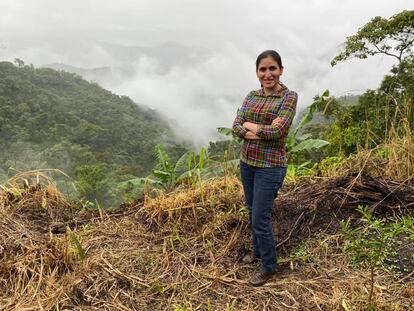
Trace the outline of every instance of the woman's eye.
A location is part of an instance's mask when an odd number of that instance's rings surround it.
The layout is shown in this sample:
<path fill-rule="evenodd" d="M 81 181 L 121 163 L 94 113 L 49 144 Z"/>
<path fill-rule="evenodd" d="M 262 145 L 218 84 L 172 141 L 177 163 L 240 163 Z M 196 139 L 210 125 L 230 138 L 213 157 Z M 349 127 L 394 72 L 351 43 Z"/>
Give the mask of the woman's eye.
<path fill-rule="evenodd" d="M 277 69 L 277 67 L 275 66 L 272 66 L 268 67 L 269 68 L 265 67 L 259 68 L 259 71 L 262 72 L 266 72 L 267 70 L 272 71 L 276 71 Z"/>

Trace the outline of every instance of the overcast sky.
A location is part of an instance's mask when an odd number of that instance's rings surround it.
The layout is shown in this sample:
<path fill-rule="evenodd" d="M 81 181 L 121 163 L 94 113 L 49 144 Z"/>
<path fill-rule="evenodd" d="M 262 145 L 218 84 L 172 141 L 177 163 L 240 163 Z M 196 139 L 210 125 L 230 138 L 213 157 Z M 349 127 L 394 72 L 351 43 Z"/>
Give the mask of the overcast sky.
<path fill-rule="evenodd" d="M 282 80 L 289 88 L 299 93 L 299 107 L 303 108 L 311 103 L 312 97 L 328 88 L 332 94 L 338 96 L 350 93 L 360 93 L 366 89 L 378 87 L 381 80 L 395 62 L 391 58 L 377 56 L 367 60 L 353 60 L 342 63 L 332 68 L 329 61 L 340 51 L 342 42 L 375 16 L 389 17 L 405 9 L 412 9 L 413 0 L 288 0 L 284 1 L 270 0 L 130 0 L 105 1 L 91 0 L 35 0 L 0 0 L 0 60 L 13 60 L 16 56 L 36 66 L 54 63 L 63 63 L 84 68 L 110 67 L 116 76 L 117 69 L 129 67 L 130 73 L 126 79 L 124 75 L 115 82 L 102 82 L 103 86 L 121 95 L 127 95 L 137 102 L 152 107 L 175 121 L 178 134 L 204 145 L 214 136 L 216 126 L 231 126 L 236 110 L 248 92 L 259 87 L 255 74 L 254 62 L 258 54 L 265 49 L 275 49 L 281 54 L 285 70 Z M 150 47 L 161 46 L 167 42 L 175 42 L 194 51 L 191 60 L 174 63 L 174 58 L 167 67 L 162 59 L 162 53 L 155 56 L 143 55 L 132 61 L 119 54 L 110 53 L 99 43 L 108 43 L 121 46 Z"/>

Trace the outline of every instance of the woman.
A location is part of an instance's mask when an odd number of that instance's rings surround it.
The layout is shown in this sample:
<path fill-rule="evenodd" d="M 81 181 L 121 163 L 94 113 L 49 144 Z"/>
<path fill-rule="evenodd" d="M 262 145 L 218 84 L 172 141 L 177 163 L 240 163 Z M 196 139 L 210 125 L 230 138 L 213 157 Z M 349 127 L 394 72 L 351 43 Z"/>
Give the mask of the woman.
<path fill-rule="evenodd" d="M 258 90 L 250 92 L 246 97 L 233 123 L 233 133 L 243 139 L 240 168 L 246 203 L 249 210 L 249 220 L 252 231 L 253 252 L 242 259 L 243 263 L 250 263 L 258 259 L 261 259 L 261 270 L 250 278 L 250 284 L 254 286 L 260 286 L 266 283 L 273 275 L 276 269 L 276 246 L 272 226 L 271 217 L 274 200 L 286 174 L 287 166 L 285 151 L 285 140 L 296 110 L 297 93 L 290 90 L 279 81 L 283 71 L 282 61 L 279 54 L 271 49 L 258 55 L 256 63 L 256 74 L 262 87 Z"/>

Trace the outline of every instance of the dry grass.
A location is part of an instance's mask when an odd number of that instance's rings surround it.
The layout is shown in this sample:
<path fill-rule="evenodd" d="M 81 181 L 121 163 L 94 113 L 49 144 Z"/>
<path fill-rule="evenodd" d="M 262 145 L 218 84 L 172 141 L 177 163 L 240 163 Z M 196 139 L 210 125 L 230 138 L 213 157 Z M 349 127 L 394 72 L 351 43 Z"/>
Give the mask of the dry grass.
<path fill-rule="evenodd" d="M 398 132 L 393 129 L 391 131 L 390 137 L 385 144 L 384 148 L 386 152 L 387 163 L 385 164 L 384 171 L 385 176 L 389 176 L 395 179 L 400 180 L 414 180 L 414 146 L 413 133 L 412 133 L 407 119 L 403 120 L 404 128 L 404 134 L 399 136 Z"/>
<path fill-rule="evenodd" d="M 363 150 L 352 156 L 341 165 L 329 171 L 329 176 L 341 176 L 354 175 L 358 176 L 365 175 L 386 178 L 403 181 L 410 181 L 414 180 L 414 143 L 411 136 L 400 136 L 396 135 L 383 144 L 373 149 L 367 150 Z"/>
<path fill-rule="evenodd" d="M 298 211 L 289 210 L 301 202 L 300 193 L 307 196 L 315 184 L 294 193 L 288 192 L 279 197 L 278 202 L 284 205 L 275 222 L 278 234 L 299 242 L 285 244 L 280 250 L 280 269 L 277 276 L 268 284 L 260 288 L 253 288 L 247 284 L 248 277 L 258 269 L 258 265 L 242 265 L 238 261 L 250 247 L 250 240 L 240 183 L 234 176 L 202 182 L 197 188 L 154 198 L 146 198 L 145 202 L 130 206 L 114 215 L 104 214 L 100 217 L 93 217 L 81 226 L 72 228 L 86 253 L 86 259 L 82 262 L 67 232 L 53 232 L 52 221 L 67 222 L 66 216 L 74 213 L 62 198 L 49 188 L 32 185 L 14 190 L 20 194 L 10 198 L 10 189 L 0 193 L 0 227 L 4 234 L 0 238 L 0 310 L 232 310 L 343 310 L 346 305 L 351 310 L 364 310 L 369 272 L 354 269 L 342 251 L 341 235 L 320 232 L 314 218 L 323 206 L 316 203 L 330 201 L 322 189 L 301 205 Z M 376 278 L 376 302 L 385 310 L 408 310 L 414 306 L 414 294 L 407 281 L 384 269 Z M 29 209 L 44 213 L 43 231 L 31 213 L 26 213 Z M 289 224 L 282 224 L 288 217 L 292 218 Z M 309 236 L 299 229 L 311 230 Z M 332 213 L 327 205 L 326 214 Z M 42 207 L 45 196 L 47 204 Z"/>
<path fill-rule="evenodd" d="M 357 153 L 353 155 L 341 165 L 334 167 L 330 167 L 327 175 L 331 177 L 335 176 L 364 175 L 379 177 L 408 182 L 414 180 L 414 135 L 411 130 L 410 125 L 413 112 L 413 106 L 411 100 L 406 99 L 403 103 L 401 108 L 397 109 L 393 117 L 393 121 L 390 127 L 386 129 L 386 138 L 384 142 L 372 149 L 360 147 Z M 370 141 L 370 130 L 365 140 Z M 398 107 L 398 102 L 394 103 Z M 377 121 L 382 123 L 382 120 Z"/>
<path fill-rule="evenodd" d="M 49 235 L 49 229 L 55 221 L 70 219 L 71 215 L 70 205 L 65 201 L 55 187 L 50 178 L 38 171 L 22 173 L 11 179 L 7 185 L 2 187 L 0 194 L 0 226 L 1 230 L 0 243 L 0 302 L 0 310 L 49 310 L 53 309 L 56 304 L 56 299 L 61 299 L 64 293 L 62 285 L 59 280 L 61 276 L 72 270 L 77 261 L 65 235 L 61 236 Z M 45 187 L 40 187 L 39 182 L 47 183 Z"/>
<path fill-rule="evenodd" d="M 236 176 L 227 176 L 223 178 L 212 179 L 205 181 L 190 189 L 184 191 L 180 190 L 176 192 L 166 194 L 162 192 L 154 198 L 147 196 L 144 199 L 145 203 L 142 209 L 148 215 L 151 220 L 156 220 L 159 222 L 171 220 L 176 222 L 184 215 L 192 215 L 191 223 L 197 223 L 197 219 L 200 215 L 204 219 L 209 216 L 215 216 L 210 212 L 214 211 L 218 212 L 223 211 L 231 212 L 241 206 L 243 201 L 243 192 L 241 183 Z"/>

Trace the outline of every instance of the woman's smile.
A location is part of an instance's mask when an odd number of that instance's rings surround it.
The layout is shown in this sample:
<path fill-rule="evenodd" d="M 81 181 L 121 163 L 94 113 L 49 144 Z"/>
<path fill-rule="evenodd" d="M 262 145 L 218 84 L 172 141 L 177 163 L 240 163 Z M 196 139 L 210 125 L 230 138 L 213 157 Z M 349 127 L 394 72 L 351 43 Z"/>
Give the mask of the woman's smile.
<path fill-rule="evenodd" d="M 283 72 L 283 68 L 281 68 L 275 60 L 271 57 L 264 57 L 260 62 L 257 69 L 256 73 L 258 78 L 266 93 L 272 93 L 276 91 L 278 83 L 279 83 L 279 79 Z"/>

